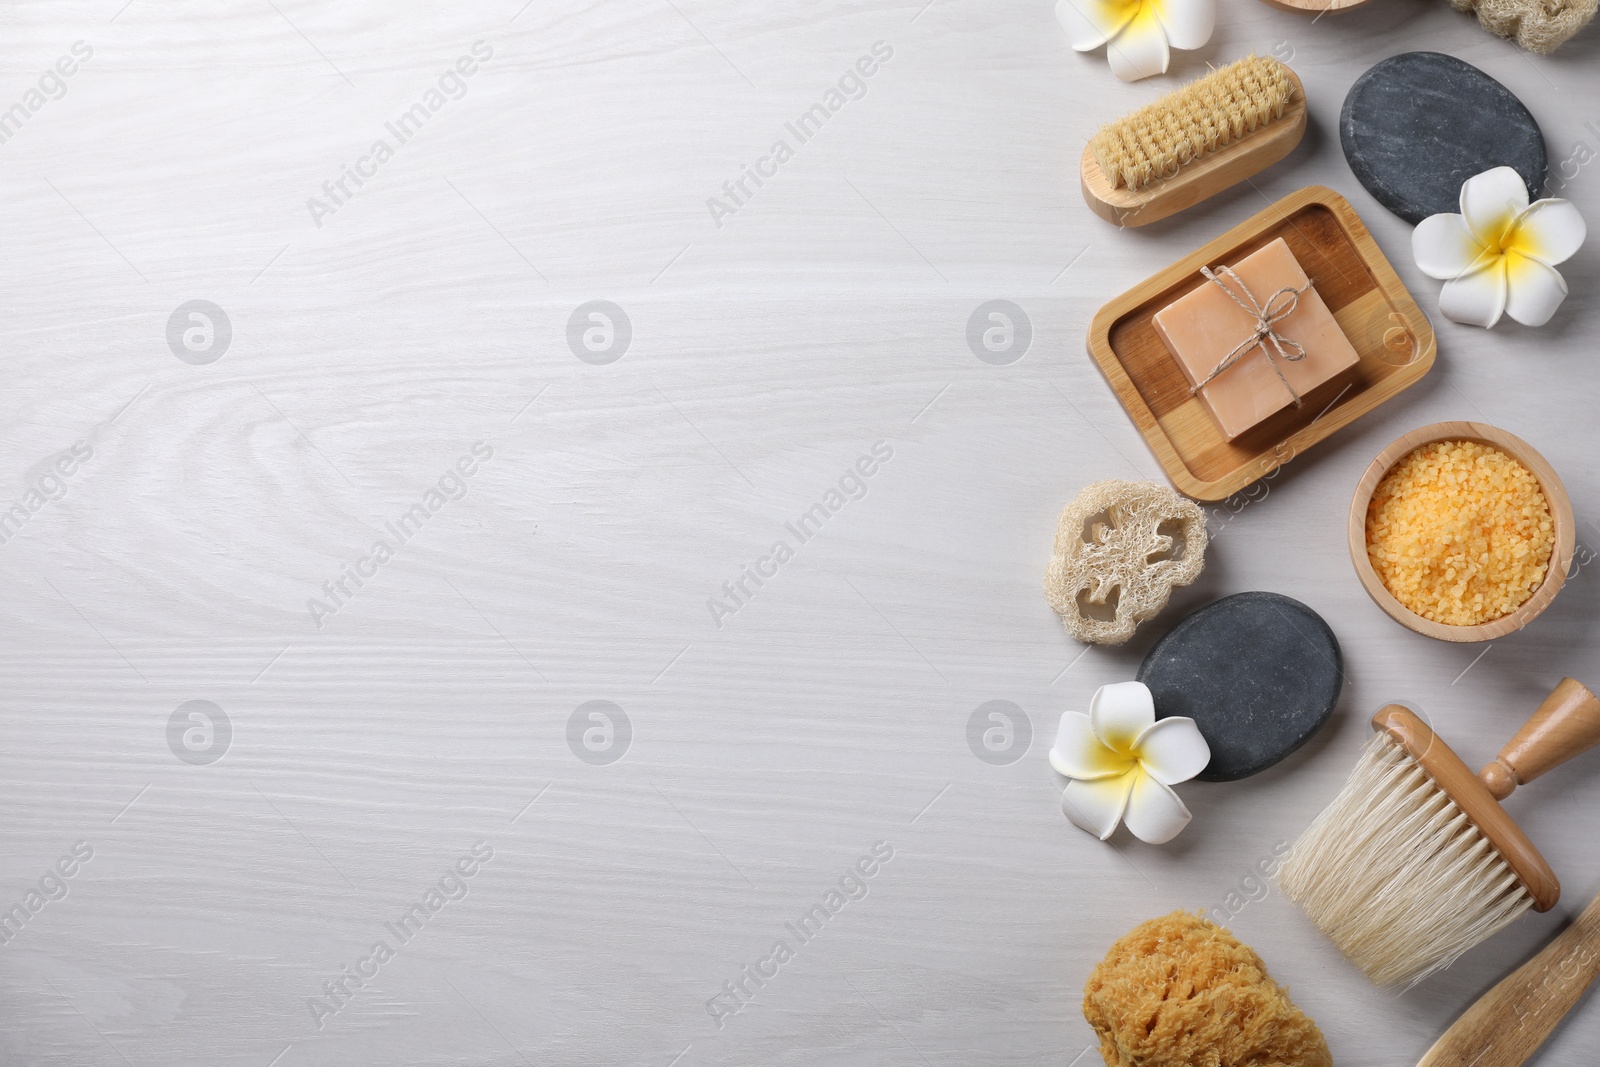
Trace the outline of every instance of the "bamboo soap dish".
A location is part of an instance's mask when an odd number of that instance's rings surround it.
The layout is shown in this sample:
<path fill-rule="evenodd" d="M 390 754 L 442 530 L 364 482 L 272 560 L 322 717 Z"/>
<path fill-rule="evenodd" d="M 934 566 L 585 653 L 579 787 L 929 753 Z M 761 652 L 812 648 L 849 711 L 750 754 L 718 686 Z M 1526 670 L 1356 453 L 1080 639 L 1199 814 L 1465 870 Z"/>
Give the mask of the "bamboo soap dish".
<path fill-rule="evenodd" d="M 1102 171 L 1094 155 L 1092 142 L 1086 146 L 1080 161 L 1080 185 L 1085 202 L 1099 217 L 1122 227 L 1138 227 L 1164 219 L 1249 178 L 1287 156 L 1301 141 L 1307 125 L 1306 100 L 1302 83 L 1293 71 L 1283 66 L 1291 87 L 1289 101 L 1282 115 L 1259 130 L 1197 160 L 1179 167 L 1173 175 L 1136 190 L 1113 184 Z"/>
<path fill-rule="evenodd" d="M 1423 378 L 1435 361 L 1436 341 L 1432 327 L 1348 201 L 1331 189 L 1315 186 L 1298 190 L 1104 305 L 1092 320 L 1086 341 L 1089 353 L 1176 489 L 1197 501 L 1219 501 L 1259 479 Z M 1356 351 L 1359 363 L 1349 372 L 1306 395 L 1300 407 L 1287 407 L 1229 442 L 1152 326 L 1154 314 L 1204 281 L 1200 267 L 1232 264 L 1279 238 L 1284 239 Z"/>

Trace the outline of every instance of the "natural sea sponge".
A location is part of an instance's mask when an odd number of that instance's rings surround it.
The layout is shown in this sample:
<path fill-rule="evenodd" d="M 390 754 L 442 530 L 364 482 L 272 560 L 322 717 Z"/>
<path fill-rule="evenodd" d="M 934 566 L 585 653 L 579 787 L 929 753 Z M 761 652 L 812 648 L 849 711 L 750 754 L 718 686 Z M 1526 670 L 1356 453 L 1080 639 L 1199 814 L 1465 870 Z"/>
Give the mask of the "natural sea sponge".
<path fill-rule="evenodd" d="M 1475 12 L 1481 25 L 1499 36 L 1513 38 L 1524 48 L 1535 53 L 1548 54 L 1572 37 L 1593 19 L 1597 8 L 1597 0 L 1450 0 L 1451 6 L 1460 12 Z"/>
<path fill-rule="evenodd" d="M 1214 922 L 1177 910 L 1167 916 L 1146 921 L 1115 943 L 1087 980 L 1083 1008 L 1085 1017 L 1100 1037 L 1102 1055 L 1108 1067 L 1332 1067 L 1332 1058 L 1319 1028 L 1288 999 L 1287 992 L 1270 979 L 1260 956 Z"/>
<path fill-rule="evenodd" d="M 1150 482 L 1104 481 L 1089 485 L 1062 511 L 1045 580 L 1046 597 L 1073 638 L 1086 643 L 1117 645 L 1131 637 L 1139 624 L 1155 616 L 1167 605 L 1173 587 L 1190 585 L 1201 573 L 1207 541 L 1204 513 L 1192 502 L 1181 498 L 1169 487 Z"/>

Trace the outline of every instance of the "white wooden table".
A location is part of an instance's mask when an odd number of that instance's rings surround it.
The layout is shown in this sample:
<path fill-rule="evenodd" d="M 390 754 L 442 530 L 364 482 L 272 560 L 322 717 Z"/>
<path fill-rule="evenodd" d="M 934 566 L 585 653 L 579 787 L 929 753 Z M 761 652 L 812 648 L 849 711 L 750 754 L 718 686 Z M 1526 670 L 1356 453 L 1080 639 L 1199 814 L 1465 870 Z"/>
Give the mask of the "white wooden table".
<path fill-rule="evenodd" d="M 438 6 L 307 0 L 13 0 L 0 15 L 0 106 L 26 105 L 0 150 L 4 379 L 0 392 L 0 510 L 18 504 L 0 551 L 5 624 L 0 752 L 0 905 L 26 914 L 0 949 L 0 1064 L 34 1066 L 1093 1064 L 1081 984 L 1113 938 L 1171 908 L 1212 908 L 1262 954 L 1348 1067 L 1407 1067 L 1463 1007 L 1600 889 L 1600 754 L 1582 758 L 1512 802 L 1565 880 L 1568 896 L 1403 998 L 1372 989 L 1254 870 L 1333 796 L 1383 701 L 1419 703 L 1468 759 L 1485 760 L 1563 673 L 1599 682 L 1600 567 L 1584 568 L 1534 627 L 1489 647 L 1451 646 L 1403 632 L 1363 596 L 1347 563 L 1342 520 L 1360 470 L 1398 433 L 1443 418 L 1484 419 L 1535 442 L 1567 480 L 1588 546 L 1600 545 L 1600 461 L 1595 446 L 1596 241 L 1563 268 L 1574 295 L 1548 329 L 1471 330 L 1438 320 L 1440 362 L 1418 387 L 1294 462 L 1263 500 L 1218 520 L 1206 574 L 1124 650 L 1081 649 L 1061 630 L 1040 589 L 1058 509 L 1090 480 L 1160 474 L 1082 348 L 1098 304 L 1294 188 L 1322 182 L 1348 195 L 1427 308 L 1438 290 L 1409 263 L 1409 231 L 1354 183 L 1336 142 L 1343 92 L 1377 58 L 1418 47 L 1456 53 L 1514 89 L 1543 123 L 1553 162 L 1600 149 L 1600 37 L 1589 31 L 1551 59 L 1529 58 L 1434 0 L 1387 0 L 1314 23 L 1247 0 L 1224 0 L 1215 40 L 1156 83 L 1118 84 L 1100 56 L 1070 53 L 1046 1 L 473 0 Z M 1155 637 L 1190 608 L 1246 588 L 1285 592 L 1323 612 L 1342 642 L 1350 681 L 1333 724 L 1302 753 L 1244 784 L 1184 786 L 1196 821 L 1171 847 L 1096 841 L 1065 823 L 1045 754 L 1059 714 L 1132 672 Z M 1291 57 L 1310 94 L 1313 130 L 1292 157 L 1247 186 L 1149 230 L 1116 232 L 1082 205 L 1073 168 L 1091 130 L 1164 88 L 1253 49 Z M 1014 301 L 1032 326 L 1020 359 L 985 363 L 968 347 L 968 318 L 988 300 Z M 996 699 L 1023 711 L 1011 763 L 984 762 L 968 747 L 968 717 Z M 1591 1063 L 1600 1007 L 1582 1006 L 1538 1062 Z M 787 130 L 880 43 L 871 77 L 845 78 L 838 112 L 803 142 Z M 865 858 L 850 899 L 807 941 L 789 929 Z M 803 542 L 786 529 L 843 480 L 849 499 Z M 1600 168 L 1584 167 L 1563 192 L 1600 221 Z M 754 991 L 736 1014 L 725 982 Z"/>

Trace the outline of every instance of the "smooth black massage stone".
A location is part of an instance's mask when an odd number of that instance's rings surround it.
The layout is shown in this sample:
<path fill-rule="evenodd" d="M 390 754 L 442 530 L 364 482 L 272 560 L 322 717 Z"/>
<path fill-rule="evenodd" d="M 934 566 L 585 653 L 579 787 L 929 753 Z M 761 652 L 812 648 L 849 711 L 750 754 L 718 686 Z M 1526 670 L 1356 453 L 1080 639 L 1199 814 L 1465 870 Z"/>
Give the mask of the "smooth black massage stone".
<path fill-rule="evenodd" d="M 1316 612 L 1292 598 L 1269 592 L 1245 592 L 1220 599 L 1187 616 L 1155 644 L 1142 663 L 1136 678 L 1152 690 L 1157 717 L 1191 716 L 1211 748 L 1212 759 L 1198 778 L 1205 781 L 1232 781 L 1253 775 L 1277 763 L 1305 743 L 1328 720 L 1339 696 L 1343 680 L 1341 651 L 1333 632 Z"/>
<path fill-rule="evenodd" d="M 1468 178 L 1498 166 L 1510 166 L 1519 173 L 1534 200 L 1545 179 L 1547 156 L 1542 134 L 1531 113 L 1509 89 L 1479 69 L 1455 57 L 1434 52 L 1409 52 L 1383 60 L 1358 78 L 1347 94 L 1340 117 L 1340 141 L 1355 178 L 1384 206 L 1413 225 L 1433 214 L 1458 212 L 1460 187 Z"/>

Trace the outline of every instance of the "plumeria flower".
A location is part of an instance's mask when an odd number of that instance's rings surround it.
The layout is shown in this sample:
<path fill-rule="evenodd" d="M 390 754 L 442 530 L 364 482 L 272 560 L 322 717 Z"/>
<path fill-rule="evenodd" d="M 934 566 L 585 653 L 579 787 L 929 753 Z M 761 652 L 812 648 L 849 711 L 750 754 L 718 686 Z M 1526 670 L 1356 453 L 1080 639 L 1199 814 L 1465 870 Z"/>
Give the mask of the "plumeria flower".
<path fill-rule="evenodd" d="M 1503 313 L 1530 327 L 1546 324 L 1568 293 L 1567 283 L 1555 267 L 1577 252 L 1587 235 L 1584 220 L 1574 205 L 1564 199 L 1542 199 L 1530 204 L 1525 183 L 1513 168 L 1501 166 L 1467 179 L 1460 192 L 1461 214 L 1443 213 L 1425 218 L 1413 232 L 1413 252 L 1418 267 L 1433 278 L 1446 280 L 1440 295 L 1440 311 L 1452 321 L 1489 328 L 1495 325 Z"/>
<path fill-rule="evenodd" d="M 1139 839 L 1156 845 L 1172 840 L 1193 817 L 1171 786 L 1191 779 L 1206 767 L 1212 755 L 1193 718 L 1171 717 L 1157 721 L 1151 691 L 1141 682 L 1122 682 L 1100 687 L 1090 701 L 1090 713 L 1067 712 L 1062 716 L 1058 736 L 1049 756 L 1053 769 L 1070 779 L 1063 797 L 1063 811 L 1074 824 L 1106 841 L 1121 821 Z"/>
<path fill-rule="evenodd" d="M 1170 63 L 1169 47 L 1184 50 L 1201 48 L 1211 37 L 1215 24 L 1216 0 L 1058 0 L 1056 15 L 1068 33 L 1071 46 L 1075 51 L 1090 51 L 1105 44 L 1111 70 L 1123 81 L 1133 81 L 1166 72 Z"/>

